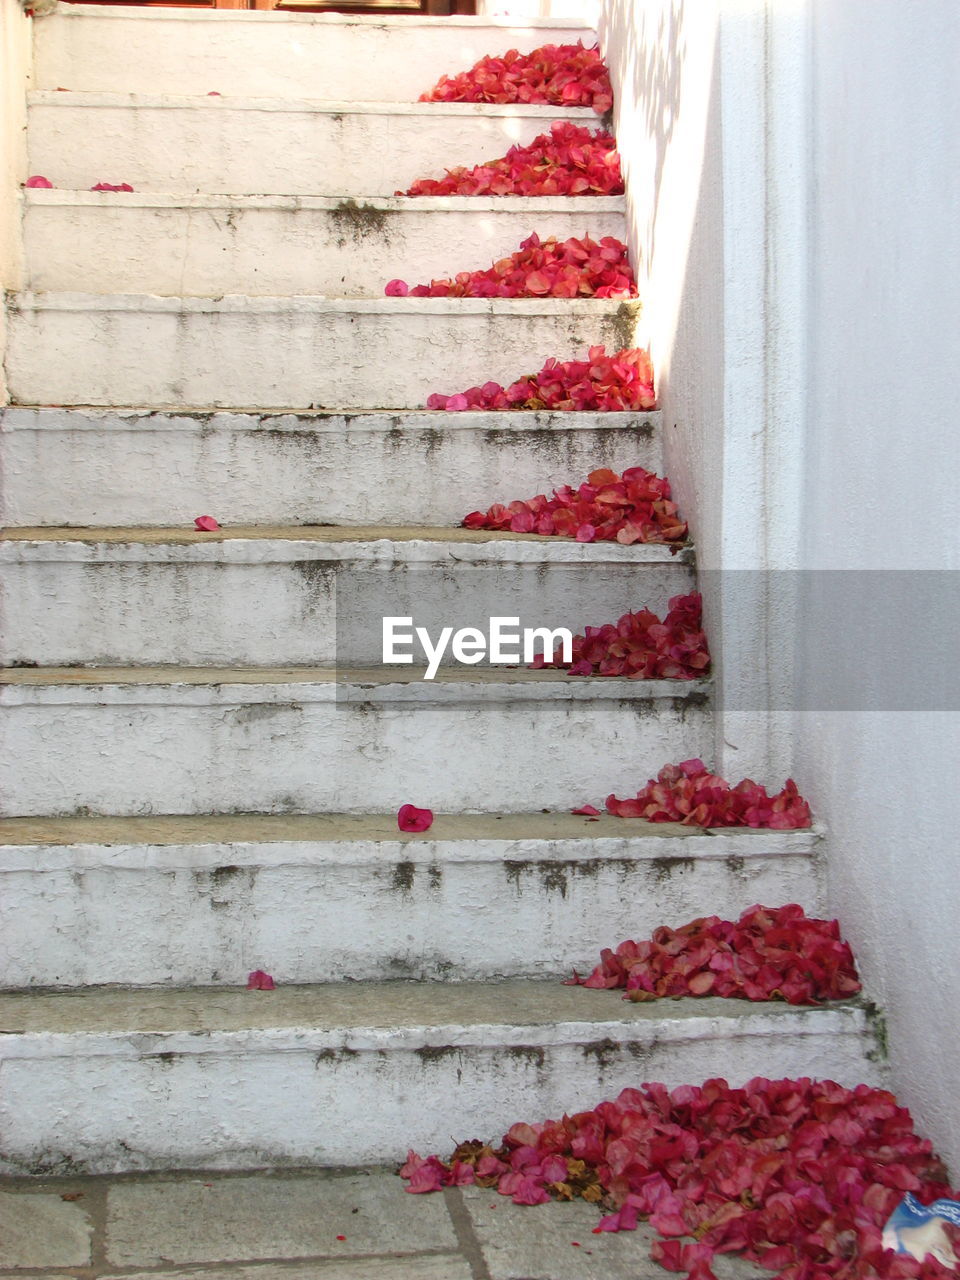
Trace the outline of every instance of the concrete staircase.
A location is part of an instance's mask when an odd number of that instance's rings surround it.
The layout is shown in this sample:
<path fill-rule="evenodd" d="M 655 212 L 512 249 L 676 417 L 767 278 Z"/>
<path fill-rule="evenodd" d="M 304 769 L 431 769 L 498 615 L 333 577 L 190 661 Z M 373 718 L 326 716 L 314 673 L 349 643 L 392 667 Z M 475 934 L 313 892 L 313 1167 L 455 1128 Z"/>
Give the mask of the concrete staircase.
<path fill-rule="evenodd" d="M 574 631 L 693 588 L 694 553 L 458 530 L 465 511 L 581 478 L 594 466 L 662 468 L 659 414 L 427 414 L 427 394 L 515 376 L 594 344 L 629 345 L 638 309 L 633 303 L 383 298 L 382 285 L 485 265 L 530 234 L 623 234 L 623 200 L 395 199 L 393 190 L 458 162 L 477 162 L 581 112 L 414 103 L 435 78 L 486 53 L 592 36 L 584 27 L 469 19 L 360 18 L 67 6 L 36 26 L 37 87 L 30 97 L 30 165 L 57 188 L 23 193 L 27 289 L 8 302 L 10 407 L 2 413 L 5 610 L 0 728 L 0 1169 L 30 1173 L 380 1162 L 476 1133 L 495 1138 L 510 1121 L 583 1108 L 631 1083 L 806 1074 L 875 1082 L 883 1075 L 865 1007 L 767 1008 L 713 999 L 641 1006 L 558 982 L 595 962 L 599 948 L 696 915 L 790 901 L 821 911 L 817 832 L 707 832 L 569 815 L 570 807 L 634 790 L 666 761 L 712 753 L 710 682 L 575 680 L 554 672 L 446 666 L 434 682 L 377 669 L 380 615 L 421 613 L 434 623 L 463 607 L 463 586 Z M 392 814 L 407 801 L 439 812 L 428 835 L 400 834 Z M 237 990 L 256 967 L 278 979 L 272 993 Z M 210 511 L 227 526 L 220 535 L 194 532 L 193 516 Z M 134 195 L 90 194 L 98 179 L 131 182 Z"/>

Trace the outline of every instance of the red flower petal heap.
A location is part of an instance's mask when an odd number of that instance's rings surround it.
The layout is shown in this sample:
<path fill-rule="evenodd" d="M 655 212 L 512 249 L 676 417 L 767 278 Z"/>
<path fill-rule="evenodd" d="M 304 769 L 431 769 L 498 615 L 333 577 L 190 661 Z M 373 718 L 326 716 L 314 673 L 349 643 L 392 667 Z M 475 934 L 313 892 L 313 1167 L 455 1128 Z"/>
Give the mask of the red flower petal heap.
<path fill-rule="evenodd" d="M 431 91 L 420 96 L 421 101 L 546 104 L 570 107 L 593 107 L 600 115 L 609 112 L 613 102 L 609 74 L 596 45 L 586 48 L 581 41 L 574 45 L 546 45 L 524 55 L 513 49 L 498 57 L 484 56 L 471 68 L 452 77 L 443 76 Z"/>
<path fill-rule="evenodd" d="M 573 637 L 571 665 L 563 662 L 562 649 L 557 649 L 550 662 L 538 654 L 530 665 L 534 668 L 566 667 L 570 675 L 624 677 L 630 679 L 693 679 L 703 675 L 710 666 L 710 658 L 706 638 L 701 626 L 701 595 L 694 592 L 670 599 L 668 614 L 662 622 L 648 609 L 624 615 L 617 623 L 585 628 L 585 634 Z"/>
<path fill-rule="evenodd" d="M 656 404 L 652 367 L 648 353 L 639 349 L 625 349 L 608 356 L 603 345 L 589 348 L 588 360 L 560 362 L 552 358 L 548 359 L 539 373 L 524 376 L 506 388 L 492 380 L 451 396 L 435 393 L 428 398 L 426 408 L 433 410 L 546 410 L 607 412 L 652 410 Z"/>
<path fill-rule="evenodd" d="M 400 1174 L 410 1180 L 410 1192 L 474 1183 L 525 1204 L 579 1196 L 608 1210 L 594 1232 L 631 1230 L 644 1218 L 660 1233 L 650 1255 L 668 1270 L 687 1273 L 692 1280 L 712 1280 L 711 1262 L 717 1254 L 739 1254 L 783 1280 L 953 1280 L 957 1274 L 928 1257 L 924 1262 L 882 1248 L 882 1227 L 907 1190 L 924 1203 L 955 1194 L 929 1142 L 915 1134 L 909 1112 L 888 1092 L 861 1084 L 850 1090 L 831 1081 L 754 1079 L 738 1089 L 719 1078 L 669 1091 L 660 1083 L 629 1089 L 592 1110 L 535 1124 L 515 1123 L 496 1149 L 476 1141 L 462 1142 L 448 1162 L 411 1153 Z"/>
<path fill-rule="evenodd" d="M 708 995 L 762 1001 L 779 999 L 793 1005 L 815 1005 L 824 1000 L 845 999 L 861 989 L 850 946 L 841 939 L 837 921 L 808 918 L 800 905 L 790 904 L 779 908 L 749 907 L 735 923 L 714 916 L 698 919 L 676 930 L 661 925 L 646 942 L 624 941 L 615 950 L 603 949 L 599 966 L 584 980 L 575 973 L 569 984 L 596 989 L 625 988 L 626 998 L 637 1002 L 662 998 Z"/>
<path fill-rule="evenodd" d="M 595 470 L 576 490 L 566 485 L 554 491 L 552 497 L 537 495 L 529 500 L 493 505 L 486 513 L 472 512 L 463 519 L 463 527 L 572 537 L 581 542 L 614 541 L 627 545 L 639 542 L 680 543 L 686 536 L 688 526 L 678 518 L 676 505 L 671 501 L 669 481 L 638 467 L 628 469 L 621 475 L 607 469 Z"/>
<path fill-rule="evenodd" d="M 489 269 L 460 273 L 453 279 L 434 280 L 429 284 L 408 288 L 402 280 L 390 280 L 385 289 L 386 296 L 449 297 L 635 297 L 637 291 L 626 244 L 612 237 L 603 237 L 598 243 L 587 236 L 559 241 L 555 236 L 543 241 L 534 233 L 522 242 L 517 252 L 495 262 Z"/>
<path fill-rule="evenodd" d="M 612 795 L 607 798 L 606 807 L 609 813 L 626 818 L 643 818 L 651 822 L 675 822 L 704 828 L 737 826 L 774 829 L 797 829 L 811 826 L 810 806 L 800 795 L 793 779 L 788 779 L 783 789 L 774 796 L 769 796 L 765 788 L 747 778 L 734 787 L 718 776 L 709 773 L 701 760 L 693 759 L 662 768 L 656 780 L 650 779 L 634 798 L 621 800 Z"/>
<path fill-rule="evenodd" d="M 591 133 L 589 129 L 566 122 L 554 122 L 549 134 L 538 135 L 528 147 L 514 146 L 502 157 L 468 168 L 460 166 L 447 171 L 443 179 L 421 179 L 405 192 L 397 191 L 396 195 L 417 196 L 475 196 L 620 195 L 625 190 L 614 136 L 604 131 Z"/>

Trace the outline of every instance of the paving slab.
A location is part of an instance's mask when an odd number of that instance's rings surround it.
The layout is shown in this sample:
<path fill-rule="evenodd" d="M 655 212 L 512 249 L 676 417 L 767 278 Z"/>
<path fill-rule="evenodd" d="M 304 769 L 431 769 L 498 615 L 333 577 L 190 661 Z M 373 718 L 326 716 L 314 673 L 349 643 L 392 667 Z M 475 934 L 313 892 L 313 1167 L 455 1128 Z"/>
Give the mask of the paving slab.
<path fill-rule="evenodd" d="M 313 1257 L 341 1257 L 457 1249 L 457 1240 L 445 1206 L 440 1196 L 418 1204 L 393 1173 L 378 1172 L 337 1177 L 300 1175 L 295 1177 L 260 1176 L 116 1184 L 109 1189 L 107 1200 L 106 1256 L 111 1266 L 128 1267 Z"/>
<path fill-rule="evenodd" d="M 471 1266 L 458 1254 L 445 1253 L 434 1255 L 414 1255 L 406 1257 L 379 1256 L 365 1259 L 322 1261 L 293 1266 L 284 1265 L 231 1266 L 197 1270 L 136 1273 L 125 1272 L 116 1276 L 103 1276 L 100 1280 L 472 1280 Z M 73 1280 L 73 1277 L 56 1277 L 44 1275 L 42 1280 Z M 0 1276 L 0 1280 L 19 1280 L 15 1278 Z"/>
<path fill-rule="evenodd" d="M 530 1207 L 514 1205 L 511 1200 L 487 1189 L 463 1188 L 463 1198 L 491 1280 L 605 1280 L 651 1280 L 665 1276 L 663 1270 L 649 1258 L 649 1248 L 657 1232 L 642 1224 L 635 1232 L 592 1234 L 601 1216 L 596 1207 L 581 1200 Z"/>
<path fill-rule="evenodd" d="M 90 1265 L 92 1225 L 85 1210 L 75 1203 L 64 1201 L 59 1194 L 25 1192 L 0 1192 L 0 1243 L 3 1265 L 16 1268 L 75 1267 Z"/>

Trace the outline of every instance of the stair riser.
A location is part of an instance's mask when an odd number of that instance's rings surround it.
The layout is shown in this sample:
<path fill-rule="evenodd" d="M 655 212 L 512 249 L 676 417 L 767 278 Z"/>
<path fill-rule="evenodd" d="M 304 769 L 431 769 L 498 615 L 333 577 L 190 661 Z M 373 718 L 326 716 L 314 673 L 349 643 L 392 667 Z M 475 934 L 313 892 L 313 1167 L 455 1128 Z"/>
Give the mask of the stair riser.
<path fill-rule="evenodd" d="M 556 119 L 568 119 L 595 129 L 598 119 L 593 111 L 538 107 L 485 108 L 459 104 L 453 109 L 441 104 L 359 110 L 350 103 L 299 103 L 249 99 L 243 108 L 228 98 L 112 100 L 108 97 L 55 94 L 32 94 L 27 132 L 30 171 L 44 175 L 59 189 L 88 190 L 99 181 L 128 182 L 136 191 L 241 194 L 322 195 L 345 197 L 392 196 L 421 178 L 441 178 L 449 167 L 470 166 L 504 155 L 512 145 L 527 145 Z"/>
<path fill-rule="evenodd" d="M 37 24 L 35 35 L 35 82 L 38 88 L 141 93 L 206 94 L 215 89 L 229 95 L 240 82 L 249 96 L 358 100 L 413 101 L 443 75 L 462 71 L 486 54 L 499 55 L 512 47 L 525 52 L 545 44 L 595 43 L 595 34 L 580 24 L 529 25 L 502 19 L 467 20 L 451 17 L 431 21 L 406 17 L 397 21 L 345 22 L 337 15 L 254 15 L 175 11 L 175 17 L 164 12 L 76 14 L 63 9 L 55 18 Z"/>
<path fill-rule="evenodd" d="M 711 718 L 705 695 L 684 686 L 685 696 L 642 697 L 634 685 L 622 699 L 612 691 L 556 685 L 510 687 L 436 685 L 341 688 L 338 703 L 330 686 L 292 685 L 263 686 L 7 689 L 0 737 L 3 747 L 0 784 L 4 814 L 139 813 L 394 811 L 407 801 L 442 811 L 528 812 L 545 806 L 564 810 L 610 793 L 630 794 L 666 761 L 709 755 Z M 603 741 L 604 751 L 584 754 L 584 741 Z M 38 695 L 26 706 L 19 695 Z"/>
<path fill-rule="evenodd" d="M 351 302 L 231 299 L 221 303 L 115 295 L 113 300 L 69 295 L 26 295 L 10 310 L 7 369 L 11 400 L 19 404 L 134 406 L 153 408 L 422 408 L 432 392 L 452 393 L 492 379 L 505 384 L 541 367 L 547 358 L 583 358 L 589 346 L 599 343 L 614 351 L 634 343 L 636 307 L 626 303 L 486 303 L 470 300 L 389 299 Z"/>
<path fill-rule="evenodd" d="M 473 570 L 459 568 L 452 554 L 446 564 L 393 564 L 385 556 L 379 567 L 337 575 L 338 563 L 314 558 L 283 562 L 266 546 L 260 563 L 229 564 L 230 543 L 225 556 L 212 563 L 191 562 L 187 554 L 173 559 L 173 548 L 141 548 L 131 564 L 111 558 L 127 548 L 102 547 L 103 562 L 7 565 L 4 592 L 9 621 L 0 646 L 2 664 L 231 665 L 380 665 L 384 651 L 384 617 L 409 618 L 435 641 L 444 627 L 480 626 L 486 634 L 490 617 L 519 617 L 521 627 L 566 627 L 572 632 L 617 619 L 628 610 L 649 607 L 663 617 L 670 597 L 694 589 L 693 570 L 683 565 L 594 564 L 576 565 L 503 565 Z M 429 656 L 411 642 L 402 649 L 423 666 Z M 443 654 L 442 665 L 458 665 L 450 644 Z M 180 549 L 201 554 L 207 546 Z"/>
<path fill-rule="evenodd" d="M 95 203 L 63 204 L 30 201 L 25 210 L 24 232 L 28 288 L 35 290 L 214 296 L 226 294 L 381 297 L 386 283 L 397 277 L 412 285 L 487 266 L 515 251 L 533 229 L 545 237 L 625 236 L 623 213 L 582 208 L 558 213 L 534 207 L 525 212 L 406 210 L 394 204 L 385 208 L 342 202 L 339 208 L 298 208 L 290 200 L 281 208 L 197 200 L 197 206 L 151 207 L 132 197 L 106 198 Z"/>
<path fill-rule="evenodd" d="M 721 1076 L 738 1085 L 755 1076 L 829 1078 L 845 1085 L 886 1083 L 869 1056 L 872 1045 L 858 1010 L 812 1010 L 795 1020 L 806 1029 L 783 1030 L 783 1016 L 758 1014 L 733 1032 L 733 1019 L 697 1019 L 686 1024 L 680 1036 L 669 1033 L 662 1022 L 599 1024 L 610 1033 L 600 1040 L 584 1040 L 582 1026 L 516 1027 L 505 1043 L 494 1033 L 480 1043 L 463 1043 L 458 1031 L 445 1041 L 399 1033 L 397 1028 L 350 1036 L 308 1030 L 217 1033 L 5 1037 L 4 1092 L 0 1109 L 5 1137 L 2 1170 L 18 1173 L 81 1172 L 102 1173 L 141 1169 L 359 1165 L 401 1161 L 408 1149 L 447 1152 L 459 1138 L 478 1137 L 496 1141 L 515 1120 L 572 1114 L 649 1079 L 675 1087 Z M 270 994 L 250 993 L 251 1002 L 270 1000 Z"/>
<path fill-rule="evenodd" d="M 245 845 L 2 850 L 3 865 L 30 868 L 0 873 L 0 987 L 17 988 L 114 983 L 141 986 L 204 986 L 242 983 L 250 970 L 265 968 L 282 984 L 402 978 L 464 981 L 587 973 L 598 961 L 600 949 L 630 937 L 646 937 L 663 922 L 681 923 L 708 913 L 735 919 L 751 903 L 799 902 L 816 916 L 820 904 L 815 859 L 809 850 L 796 855 L 763 854 L 763 836 L 595 842 L 595 847 L 493 842 L 481 850 L 422 839 L 416 846 L 375 845 L 347 850 L 333 845 L 253 847 Z M 694 845 L 722 845 L 727 855 L 698 857 Z"/>
<path fill-rule="evenodd" d="M 0 413 L 0 429 L 5 430 L 0 521 L 10 525 L 175 525 L 210 510 L 238 523 L 455 524 L 468 512 L 514 496 L 528 496 L 581 480 L 597 466 L 619 471 L 635 465 L 663 474 L 658 414 L 618 415 L 450 414 L 341 416 L 120 414 L 11 409 Z M 158 486 L 157 475 L 171 478 Z"/>

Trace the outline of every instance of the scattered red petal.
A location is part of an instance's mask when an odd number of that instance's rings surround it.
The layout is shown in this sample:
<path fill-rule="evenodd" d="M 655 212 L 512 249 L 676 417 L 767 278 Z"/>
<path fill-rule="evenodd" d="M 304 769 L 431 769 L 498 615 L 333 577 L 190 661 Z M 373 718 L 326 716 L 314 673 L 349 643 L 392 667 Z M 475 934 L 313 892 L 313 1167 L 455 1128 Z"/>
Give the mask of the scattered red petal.
<path fill-rule="evenodd" d="M 203 515 L 195 518 L 194 522 L 197 529 L 203 531 L 215 531 L 222 528 L 214 517 L 207 515 Z"/>
<path fill-rule="evenodd" d="M 471 68 L 452 77 L 443 76 L 432 90 L 420 97 L 422 101 L 543 104 L 594 108 L 599 115 L 611 110 L 613 98 L 609 74 L 596 45 L 586 49 L 581 41 L 574 45 L 547 45 L 525 54 L 512 49 L 501 56 L 484 56 Z"/>
<path fill-rule="evenodd" d="M 591 805 L 587 804 L 575 809 L 571 810 L 572 815 L 596 816 L 600 815 L 600 811 Z"/>
<path fill-rule="evenodd" d="M 490 268 L 461 272 L 453 279 L 438 279 L 409 288 L 402 280 L 391 280 L 384 289 L 387 296 L 473 297 L 631 297 L 636 296 L 636 286 L 626 244 L 611 237 L 604 237 L 599 243 L 587 236 L 560 241 L 555 236 L 542 241 L 534 232 L 514 253 L 495 262 Z M 495 393 L 503 390 L 496 384 L 490 384 Z"/>
<path fill-rule="evenodd" d="M 47 178 L 40 175 L 33 175 L 28 178 L 24 184 L 25 188 L 32 189 L 53 189 L 53 184 Z"/>
<path fill-rule="evenodd" d="M 434 815 L 430 809 L 420 809 L 410 804 L 405 804 L 399 810 L 397 816 L 398 828 L 403 831 L 416 833 L 428 830 L 433 823 Z"/>
<path fill-rule="evenodd" d="M 663 925 L 646 941 L 625 940 L 615 950 L 603 949 L 599 965 L 584 979 L 575 974 L 570 983 L 597 989 L 625 988 L 629 999 L 711 995 L 763 1001 L 779 999 L 795 1005 L 847 998 L 861 989 L 850 945 L 842 941 L 837 920 L 808 919 L 800 905 L 790 904 L 779 908 L 749 907 L 735 923 L 712 916 L 697 919 L 675 930 Z M 832 1135 L 853 1145 L 859 1140 L 860 1130 L 836 1127 Z M 891 1180 L 897 1176 L 892 1168 L 887 1172 Z"/>
<path fill-rule="evenodd" d="M 492 380 L 452 396 L 435 393 L 428 398 L 426 407 L 430 409 L 449 409 L 455 408 L 477 410 L 547 410 L 605 412 L 650 410 L 656 407 L 652 367 L 648 353 L 638 349 L 625 349 L 607 357 L 603 346 L 590 348 L 587 360 L 559 362 L 551 357 L 537 374 L 525 375 L 506 388 Z M 641 541 L 642 530 L 631 525 L 622 541 Z"/>
<path fill-rule="evenodd" d="M 710 657 L 701 623 L 701 595 L 694 592 L 670 599 L 668 613 L 662 622 L 652 611 L 646 609 L 622 616 L 616 624 L 610 623 L 585 629 L 585 634 L 574 636 L 570 663 L 564 662 L 562 650 L 558 649 L 549 660 L 539 657 L 531 665 L 537 668 L 566 668 L 572 676 L 609 676 L 633 679 L 667 678 L 688 680 L 702 676 L 709 670 Z"/>
<path fill-rule="evenodd" d="M 587 128 L 563 121 L 552 124 L 550 132 L 538 136 L 526 147 L 514 146 L 504 156 L 469 168 L 459 167 L 449 170 L 443 179 L 421 179 L 405 192 L 397 191 L 396 195 L 419 196 L 474 196 L 618 195 L 624 192 L 620 161 L 613 135 L 603 131 L 592 133 Z"/>
<path fill-rule="evenodd" d="M 929 1143 L 915 1134 L 909 1114 L 889 1092 L 860 1085 L 848 1090 L 833 1081 L 753 1079 L 739 1089 L 718 1078 L 668 1091 L 662 1083 L 627 1089 L 592 1110 L 510 1129 L 497 1153 L 507 1159 L 522 1151 L 522 1171 L 505 1167 L 496 1184 L 501 1194 L 512 1196 L 525 1179 L 551 1199 L 579 1195 L 599 1204 L 605 1216 L 591 1233 L 633 1229 L 643 1217 L 678 1234 L 653 1240 L 650 1256 L 668 1271 L 684 1273 L 692 1280 L 709 1280 L 716 1254 L 735 1254 L 788 1280 L 949 1280 L 955 1273 L 930 1258 L 921 1263 L 882 1248 L 882 1229 L 902 1193 L 890 1185 L 891 1168 L 899 1184 L 909 1182 L 922 1203 L 957 1197 Z M 431 1163 L 437 1188 L 448 1185 L 454 1163 L 432 1156 L 415 1170 Z M 473 1162 L 493 1150 L 475 1141 L 457 1147 L 457 1156 Z M 565 1161 L 569 1180 L 551 1185 L 546 1180 L 547 1161 Z M 856 1125 L 859 1139 L 849 1140 L 850 1125 Z"/>
<path fill-rule="evenodd" d="M 250 973 L 248 977 L 247 990 L 274 990 L 276 986 L 274 979 L 271 975 L 262 970 L 257 970 Z"/>
<path fill-rule="evenodd" d="M 113 184 L 105 182 L 100 182 L 89 189 L 96 192 L 123 192 L 132 193 L 135 189 L 127 183 Z"/>
<path fill-rule="evenodd" d="M 709 773 L 701 759 L 694 759 L 663 767 L 656 780 L 650 779 L 634 798 L 621 800 L 612 795 L 606 801 L 607 812 L 623 817 L 640 817 L 652 822 L 675 822 L 698 827 L 747 827 L 785 830 L 807 828 L 812 824 L 809 804 L 801 797 L 793 779 L 788 779 L 780 792 L 770 797 L 764 787 L 747 778 L 734 787 L 718 776 Z"/>
<path fill-rule="evenodd" d="M 335 1237 L 339 1241 L 346 1241 L 347 1237 L 345 1235 L 339 1234 Z"/>
<path fill-rule="evenodd" d="M 623 529 L 629 526 L 633 532 L 632 542 L 680 543 L 686 539 L 687 525 L 678 517 L 676 505 L 670 500 L 670 481 L 638 467 L 627 469 L 622 476 L 607 470 L 594 471 L 576 490 L 567 485 L 555 490 L 550 498 L 540 494 L 528 500 L 494 505 L 485 513 L 473 512 L 462 521 L 465 527 L 515 531 L 518 515 L 527 512 L 533 515 L 533 531 L 542 535 L 571 537 L 581 542 L 618 541 Z M 582 669 L 575 674 L 591 674 Z"/>

